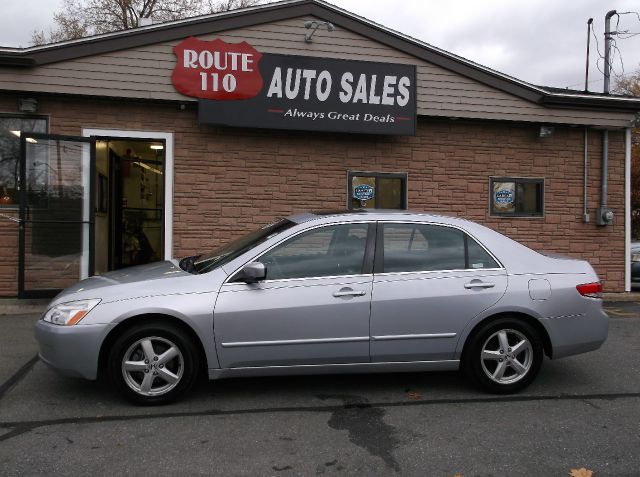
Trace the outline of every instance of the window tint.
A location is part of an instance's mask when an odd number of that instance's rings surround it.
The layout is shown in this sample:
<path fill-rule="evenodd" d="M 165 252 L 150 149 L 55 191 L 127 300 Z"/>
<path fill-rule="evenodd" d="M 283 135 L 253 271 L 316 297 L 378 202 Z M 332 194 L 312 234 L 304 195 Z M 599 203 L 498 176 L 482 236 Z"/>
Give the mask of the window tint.
<path fill-rule="evenodd" d="M 504 178 L 491 178 L 490 185 L 491 195 L 491 214 L 495 216 L 543 216 L 544 179 Z"/>
<path fill-rule="evenodd" d="M 407 173 L 382 173 L 360 172 L 349 172 L 348 181 L 348 187 L 349 209 L 355 210 L 365 208 L 400 209 L 407 209 L 406 199 L 407 195 Z"/>
<path fill-rule="evenodd" d="M 320 228 L 303 233 L 280 245 L 263 255 L 259 261 L 265 264 L 267 271 L 267 279 L 272 280 L 276 279 L 299 278 L 357 274 L 362 273 L 367 237 L 368 224 L 345 224 Z"/>
<path fill-rule="evenodd" d="M 47 120 L 43 118 L 13 117 L 0 114 L 0 196 L 3 200 L 0 204 L 0 208 L 7 207 L 16 207 L 19 202 L 19 187 L 20 137 L 23 132 L 28 132 L 43 133 L 47 132 Z M 47 162 L 29 165 L 43 176 L 49 173 L 46 171 Z M 45 168 L 45 170 L 39 170 Z"/>
<path fill-rule="evenodd" d="M 476 241 L 470 237 L 467 237 L 468 251 L 468 258 L 469 268 L 473 269 L 488 268 L 499 268 L 498 264 Z"/>
<path fill-rule="evenodd" d="M 464 235 L 461 231 L 448 227 L 420 224 L 383 224 L 384 249 L 383 272 L 401 272 L 460 269 L 465 269 L 465 258 Z"/>

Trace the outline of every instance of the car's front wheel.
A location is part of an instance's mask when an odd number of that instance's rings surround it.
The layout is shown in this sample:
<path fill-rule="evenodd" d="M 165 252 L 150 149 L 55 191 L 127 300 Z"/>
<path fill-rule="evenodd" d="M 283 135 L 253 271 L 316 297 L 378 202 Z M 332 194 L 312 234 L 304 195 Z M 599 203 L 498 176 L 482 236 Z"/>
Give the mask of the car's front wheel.
<path fill-rule="evenodd" d="M 139 324 L 123 332 L 115 341 L 108 355 L 108 373 L 112 382 L 121 394 L 134 403 L 148 405 L 165 404 L 174 400 L 190 388 L 194 383 L 198 374 L 198 357 L 196 348 L 191 338 L 182 329 L 159 321 L 146 324 Z"/>
<path fill-rule="evenodd" d="M 543 344 L 537 331 L 530 325 L 524 321 L 516 318 L 500 318 L 481 327 L 471 338 L 465 351 L 463 366 L 468 376 L 478 385 L 485 390 L 493 393 L 504 394 L 517 392 L 523 389 L 531 383 L 539 371 L 543 360 Z"/>

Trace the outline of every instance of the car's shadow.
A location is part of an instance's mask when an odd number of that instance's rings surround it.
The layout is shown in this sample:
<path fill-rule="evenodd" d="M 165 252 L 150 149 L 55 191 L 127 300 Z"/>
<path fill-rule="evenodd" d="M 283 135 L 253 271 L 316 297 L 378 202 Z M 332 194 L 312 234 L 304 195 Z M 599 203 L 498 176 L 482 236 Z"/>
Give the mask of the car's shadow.
<path fill-rule="evenodd" d="M 340 401 L 376 404 L 407 400 L 435 399 L 449 397 L 475 396 L 479 394 L 464 378 L 461 372 L 435 372 L 431 373 L 390 373 L 368 374 L 235 378 L 210 381 L 205 378 L 200 379 L 190 391 L 175 403 L 164 407 L 180 409 L 209 408 L 237 409 L 263 407 L 298 407 L 310 405 L 320 405 L 327 400 L 336 399 Z M 48 393 L 54 400 L 93 402 L 112 410 L 126 404 L 107 379 L 88 381 L 56 375 L 47 383 Z"/>
<path fill-rule="evenodd" d="M 191 391 L 175 403 L 161 407 L 177 412 L 196 409 L 218 409 L 233 410 L 267 408 L 291 408 L 341 403 L 350 404 L 385 404 L 409 401 L 450 401 L 489 399 L 497 397 L 482 392 L 472 385 L 462 372 L 348 374 L 300 376 L 237 378 L 212 381 L 201 378 Z M 534 383 L 516 396 L 546 396 L 567 394 L 584 390 L 585 383 L 593 382 L 591 373 L 577 362 L 565 359 L 558 363 L 546 359 L 542 369 Z M 127 405 L 106 379 L 91 382 L 56 376 L 50 381 L 49 392 L 65 400 L 99 403 L 113 413 Z"/>

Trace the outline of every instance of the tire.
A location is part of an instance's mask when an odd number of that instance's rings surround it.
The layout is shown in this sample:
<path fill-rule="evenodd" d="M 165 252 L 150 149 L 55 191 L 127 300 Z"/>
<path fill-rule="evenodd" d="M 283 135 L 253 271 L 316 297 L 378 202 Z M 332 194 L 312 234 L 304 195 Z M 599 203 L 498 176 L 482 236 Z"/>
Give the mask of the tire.
<path fill-rule="evenodd" d="M 468 377 L 478 386 L 484 390 L 496 394 L 508 394 L 518 392 L 525 388 L 534 380 L 540 369 L 543 359 L 543 346 L 541 338 L 536 330 L 530 325 L 521 319 L 504 317 L 488 323 L 477 330 L 470 339 L 464 352 L 463 367 Z"/>
<path fill-rule="evenodd" d="M 128 400 L 138 405 L 159 405 L 171 402 L 190 389 L 197 379 L 199 364 L 197 348 L 192 339 L 182 330 L 176 326 L 156 321 L 138 325 L 125 330 L 115 341 L 109 352 L 107 368 L 109 378 L 118 391 Z"/>

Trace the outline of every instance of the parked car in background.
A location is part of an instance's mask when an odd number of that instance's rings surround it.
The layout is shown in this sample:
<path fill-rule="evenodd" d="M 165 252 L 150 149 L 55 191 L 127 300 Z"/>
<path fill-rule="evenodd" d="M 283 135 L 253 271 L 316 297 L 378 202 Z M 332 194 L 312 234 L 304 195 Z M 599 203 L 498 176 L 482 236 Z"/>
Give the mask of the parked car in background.
<path fill-rule="evenodd" d="M 640 242 L 632 242 L 630 252 L 631 250 L 631 281 L 634 283 L 640 283 Z"/>
<path fill-rule="evenodd" d="M 462 368 L 473 382 L 492 393 L 515 393 L 529 384 L 539 371 L 544 354 L 554 359 L 598 349 L 607 337 L 608 319 L 601 306 L 601 284 L 587 261 L 542 255 L 488 228 L 467 220 L 430 214 L 373 210 L 365 211 L 309 213 L 281 219 L 212 252 L 181 259 L 134 267 L 83 280 L 58 295 L 35 327 L 42 360 L 66 374 L 94 379 L 104 372 L 124 396 L 137 403 L 154 404 L 171 401 L 189 389 L 202 371 L 212 378 L 296 374 L 454 370 Z"/>

